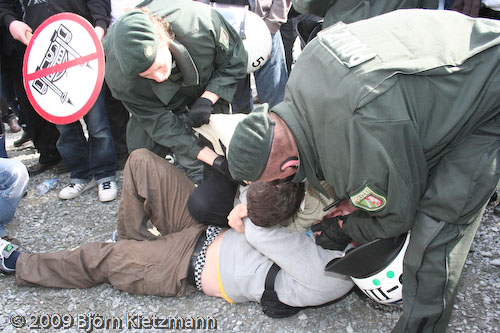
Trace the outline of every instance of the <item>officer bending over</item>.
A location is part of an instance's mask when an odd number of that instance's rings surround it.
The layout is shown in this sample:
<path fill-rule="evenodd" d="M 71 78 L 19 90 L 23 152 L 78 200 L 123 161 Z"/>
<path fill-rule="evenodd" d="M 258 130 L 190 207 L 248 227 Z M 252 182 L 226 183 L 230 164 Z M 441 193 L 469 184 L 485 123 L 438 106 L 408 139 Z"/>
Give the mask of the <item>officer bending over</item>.
<path fill-rule="evenodd" d="M 454 12 L 411 9 L 397 11 L 347 25 L 340 22 L 323 31 L 305 48 L 291 74 L 283 102 L 272 108 L 271 112 L 264 106 L 253 111 L 237 126 L 228 149 L 229 170 L 235 179 L 252 181 L 259 180 L 267 181 L 294 176 L 294 181 L 299 182 L 306 178 L 312 186 L 322 191 L 320 180 L 327 180 L 342 201 L 338 209 L 352 211 L 347 218 L 323 227 L 323 234 L 331 236 L 328 248 L 344 248 L 344 237 L 335 237 L 343 233 L 361 245 L 373 240 L 395 237 L 411 230 L 411 236 L 404 262 L 403 313 L 394 331 L 444 332 L 448 324 L 462 268 L 485 207 L 498 184 L 500 172 L 500 22 L 495 20 L 475 19 Z"/>

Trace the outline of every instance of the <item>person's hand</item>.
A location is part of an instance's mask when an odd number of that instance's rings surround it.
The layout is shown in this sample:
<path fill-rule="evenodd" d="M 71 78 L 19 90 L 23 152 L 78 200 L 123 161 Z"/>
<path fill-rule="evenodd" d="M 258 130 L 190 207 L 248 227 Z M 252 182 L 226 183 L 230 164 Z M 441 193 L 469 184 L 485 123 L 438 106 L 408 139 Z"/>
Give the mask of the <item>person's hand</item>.
<path fill-rule="evenodd" d="M 199 127 L 204 124 L 208 124 L 212 109 L 212 103 L 210 99 L 202 97 L 200 97 L 193 103 L 189 109 L 188 116 L 188 124 L 192 127 Z"/>
<path fill-rule="evenodd" d="M 314 224 L 311 226 L 311 230 L 316 233 L 316 244 L 326 249 L 343 251 L 349 243 L 350 243 L 351 239 L 343 230 L 340 225 L 339 222 L 345 223 L 345 216 L 338 216 L 336 217 L 323 219 L 320 223 Z"/>
<path fill-rule="evenodd" d="M 30 38 L 31 40 L 32 30 L 27 24 L 23 22 L 18 20 L 13 20 L 9 26 L 9 31 L 14 39 L 15 39 L 21 42 L 26 45 L 28 45 Z"/>
<path fill-rule="evenodd" d="M 244 223 L 242 219 L 248 215 L 247 210 L 247 205 L 245 204 L 240 203 L 234 207 L 227 217 L 229 226 L 235 230 L 236 231 L 241 233 L 244 232 L 245 228 L 244 227 Z"/>
<path fill-rule="evenodd" d="M 95 32 L 100 42 L 101 40 L 102 42 L 103 35 L 104 37 L 105 32 L 103 28 L 99 26 L 96 26 L 94 29 Z"/>
<path fill-rule="evenodd" d="M 343 199 L 336 207 L 329 211 L 325 218 L 329 218 L 339 216 L 346 216 L 359 209 L 356 207 L 352 206 L 349 199 Z"/>

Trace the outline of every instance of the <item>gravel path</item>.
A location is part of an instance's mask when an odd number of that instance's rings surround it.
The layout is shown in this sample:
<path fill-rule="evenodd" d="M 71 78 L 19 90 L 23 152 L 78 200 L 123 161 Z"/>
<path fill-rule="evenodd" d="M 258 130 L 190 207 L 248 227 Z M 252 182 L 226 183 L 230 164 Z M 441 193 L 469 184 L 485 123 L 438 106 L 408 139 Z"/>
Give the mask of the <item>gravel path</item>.
<path fill-rule="evenodd" d="M 2 332 L 29 331 L 28 326 L 34 322 L 37 315 L 42 327 L 48 317 L 55 325 L 59 319 L 68 320 L 72 316 L 74 321 L 71 331 L 84 331 L 85 320 L 94 316 L 95 331 L 103 331 L 98 328 L 104 317 L 107 327 L 111 327 L 112 320 L 122 322 L 122 330 L 127 331 L 127 323 L 134 332 L 138 316 L 185 319 L 188 325 L 190 317 L 216 320 L 217 329 L 221 331 L 266 332 L 389 332 L 396 322 L 401 310 L 395 306 L 382 306 L 373 302 L 356 290 L 337 302 L 319 308 L 303 310 L 293 317 L 282 319 L 272 319 L 263 315 L 258 304 L 241 304 L 231 305 L 220 299 L 208 297 L 198 292 L 182 298 L 169 298 L 133 295 L 113 289 L 108 283 L 89 289 L 55 289 L 35 287 L 18 287 L 13 277 L 0 277 L 2 284 L 2 296 L 0 300 L 0 328 Z M 8 233 L 21 241 L 23 250 L 31 252 L 53 251 L 71 248 L 87 242 L 106 240 L 115 228 L 119 199 L 109 203 L 100 203 L 97 197 L 97 189 L 93 189 L 72 200 L 64 201 L 57 198 L 58 191 L 68 182 L 68 174 L 56 175 L 49 171 L 30 179 L 27 196 L 21 201 L 13 221 L 7 228 Z M 490 206 L 486 213 L 467 260 L 450 326 L 448 332 L 500 332 L 500 208 L 496 211 Z M 13 141 L 20 137 L 20 133 L 14 134 L 7 132 L 7 147 L 10 158 L 17 159 L 28 165 L 35 163 L 38 157 L 31 143 L 19 148 L 13 147 Z M 60 182 L 57 189 L 42 196 L 36 194 L 35 188 L 41 181 L 58 176 Z M 11 325 L 11 317 L 19 320 L 21 315 L 26 319 L 26 326 L 20 330 Z M 122 173 L 118 172 L 118 187 L 121 188 Z"/>

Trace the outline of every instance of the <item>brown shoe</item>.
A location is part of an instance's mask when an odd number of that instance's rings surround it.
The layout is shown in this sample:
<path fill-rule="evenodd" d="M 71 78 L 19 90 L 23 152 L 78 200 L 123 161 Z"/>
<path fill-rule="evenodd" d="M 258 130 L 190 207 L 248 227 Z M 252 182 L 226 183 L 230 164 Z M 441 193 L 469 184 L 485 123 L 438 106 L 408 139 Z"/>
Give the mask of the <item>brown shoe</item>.
<path fill-rule="evenodd" d="M 64 162 L 65 161 L 61 160 L 56 164 L 51 167 L 54 173 L 59 174 L 60 174 L 68 172 Z"/>
<path fill-rule="evenodd" d="M 13 142 L 15 147 L 19 147 L 23 145 L 25 143 L 31 140 L 30 134 L 25 130 L 24 131 L 21 137 L 21 138 Z"/>
<path fill-rule="evenodd" d="M 28 172 L 30 176 L 34 176 L 42 173 L 51 168 L 51 165 L 41 163 L 37 162 L 37 163 L 28 167 Z"/>
<path fill-rule="evenodd" d="M 18 121 L 16 117 L 12 117 L 8 122 L 8 124 L 10 128 L 12 133 L 16 133 L 22 130 L 23 129 L 19 126 Z"/>
<path fill-rule="evenodd" d="M 62 160 L 55 164 L 46 164 L 38 162 L 32 166 L 28 167 L 28 172 L 30 176 L 34 176 L 42 173 L 46 171 L 46 170 L 53 169 L 54 172 L 59 174 L 62 173 L 67 172 L 67 170 L 63 161 Z"/>

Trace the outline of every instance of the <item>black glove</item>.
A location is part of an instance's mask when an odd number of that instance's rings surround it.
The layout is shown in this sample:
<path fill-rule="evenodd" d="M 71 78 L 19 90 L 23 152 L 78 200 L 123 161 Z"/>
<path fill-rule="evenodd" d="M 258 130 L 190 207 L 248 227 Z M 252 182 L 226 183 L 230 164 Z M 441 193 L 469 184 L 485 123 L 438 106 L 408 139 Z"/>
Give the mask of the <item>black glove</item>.
<path fill-rule="evenodd" d="M 212 103 L 208 98 L 200 97 L 193 103 L 189 109 L 188 116 L 188 124 L 192 127 L 199 127 L 204 124 L 208 124 L 212 109 Z"/>
<path fill-rule="evenodd" d="M 343 251 L 352 239 L 343 231 L 343 229 L 339 226 L 338 221 L 339 219 L 345 221 L 346 217 L 344 216 L 339 216 L 331 218 L 324 219 L 319 223 L 315 224 L 311 226 L 311 230 L 314 232 L 322 231 L 320 235 L 316 235 L 316 244 L 326 249 Z"/>
<path fill-rule="evenodd" d="M 241 185 L 246 185 L 244 182 L 236 181 L 231 175 L 228 168 L 228 163 L 226 158 L 222 156 L 218 156 L 214 161 L 212 167 L 216 170 L 221 174 L 230 180 Z"/>
<path fill-rule="evenodd" d="M 218 156 L 214 161 L 212 166 L 215 169 L 220 173 L 230 179 L 232 179 L 231 175 L 228 168 L 228 163 L 226 158 L 222 156 Z"/>

